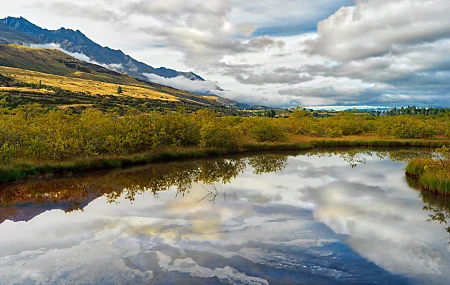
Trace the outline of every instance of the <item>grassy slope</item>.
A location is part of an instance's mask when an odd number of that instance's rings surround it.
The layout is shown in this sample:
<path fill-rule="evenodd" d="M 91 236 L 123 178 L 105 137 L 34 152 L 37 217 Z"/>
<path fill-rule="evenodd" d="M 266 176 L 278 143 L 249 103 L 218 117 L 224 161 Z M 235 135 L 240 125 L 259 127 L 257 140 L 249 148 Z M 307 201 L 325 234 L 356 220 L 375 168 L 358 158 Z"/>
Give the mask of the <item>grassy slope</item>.
<path fill-rule="evenodd" d="M 125 96 L 158 100 L 180 101 L 179 99 L 172 95 L 158 91 L 151 87 L 143 84 L 131 85 L 133 84 L 121 84 L 111 83 L 90 79 L 84 79 L 50 74 L 9 67 L 0 66 L 0 73 L 11 77 L 17 81 L 32 84 L 40 81 L 45 85 L 60 87 L 61 89 L 73 92 L 82 92 L 89 93 L 93 95 L 110 95 Z M 0 91 L 8 91 L 10 92 L 18 90 L 14 87 L 0 87 Z M 122 94 L 117 94 L 117 90 L 118 86 L 122 86 L 123 90 Z M 81 77 L 85 75 L 80 72 L 75 72 Z M 20 91 L 24 92 L 27 90 L 22 90 Z"/>
<path fill-rule="evenodd" d="M 179 90 L 165 86 L 141 81 L 130 76 L 118 73 L 99 66 L 78 60 L 58 50 L 44 49 L 37 49 L 14 45 L 0 45 L 0 74 L 12 76 L 16 81 L 28 83 L 36 83 L 41 79 L 43 84 L 62 88 L 62 89 L 74 92 L 88 92 L 92 94 L 109 95 L 113 95 L 117 93 L 117 86 L 121 85 L 125 91 L 121 96 L 127 96 L 172 101 L 182 101 L 187 103 L 200 104 L 207 106 L 220 106 L 215 100 L 202 97 L 185 91 Z"/>

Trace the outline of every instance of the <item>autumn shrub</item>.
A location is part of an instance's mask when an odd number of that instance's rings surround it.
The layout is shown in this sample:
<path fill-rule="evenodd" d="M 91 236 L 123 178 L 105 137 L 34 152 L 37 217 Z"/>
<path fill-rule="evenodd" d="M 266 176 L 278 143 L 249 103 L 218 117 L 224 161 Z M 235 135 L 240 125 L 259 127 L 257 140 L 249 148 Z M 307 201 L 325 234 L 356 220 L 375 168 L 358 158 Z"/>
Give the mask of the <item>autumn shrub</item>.
<path fill-rule="evenodd" d="M 258 142 L 283 142 L 287 141 L 288 137 L 288 133 L 285 126 L 282 123 L 282 121 L 276 119 L 260 118 L 256 118 L 251 121 L 249 132 L 249 136 L 254 139 Z"/>
<path fill-rule="evenodd" d="M 225 149 L 230 150 L 238 150 L 242 149 L 243 141 L 242 129 L 238 126 L 229 126 L 222 122 L 210 122 L 203 125 L 200 131 L 201 136 L 200 145 L 202 147 L 216 147 Z"/>
<path fill-rule="evenodd" d="M 10 146 L 6 141 L 0 148 L 0 160 L 3 164 L 7 164 L 11 162 L 13 160 L 16 153 L 16 149 L 12 146 Z"/>
<path fill-rule="evenodd" d="M 383 135 L 392 136 L 401 139 L 431 139 L 436 135 L 435 130 L 431 124 L 427 121 L 409 116 L 398 116 L 396 117 L 391 117 L 387 118 L 379 123 L 377 131 L 378 134 Z"/>

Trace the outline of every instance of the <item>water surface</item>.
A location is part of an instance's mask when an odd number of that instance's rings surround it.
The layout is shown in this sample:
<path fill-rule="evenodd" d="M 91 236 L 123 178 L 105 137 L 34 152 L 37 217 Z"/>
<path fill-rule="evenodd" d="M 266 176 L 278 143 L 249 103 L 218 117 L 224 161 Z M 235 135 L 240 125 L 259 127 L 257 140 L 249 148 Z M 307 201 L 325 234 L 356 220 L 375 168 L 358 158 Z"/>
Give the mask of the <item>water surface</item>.
<path fill-rule="evenodd" d="M 0 284 L 448 284 L 450 274 L 449 231 L 447 226 L 450 201 L 417 191 L 413 181 L 404 179 L 405 158 L 416 155 L 411 152 L 354 152 L 347 153 L 287 155 L 279 154 L 162 164 L 84 176 L 4 186 L 0 191 Z"/>

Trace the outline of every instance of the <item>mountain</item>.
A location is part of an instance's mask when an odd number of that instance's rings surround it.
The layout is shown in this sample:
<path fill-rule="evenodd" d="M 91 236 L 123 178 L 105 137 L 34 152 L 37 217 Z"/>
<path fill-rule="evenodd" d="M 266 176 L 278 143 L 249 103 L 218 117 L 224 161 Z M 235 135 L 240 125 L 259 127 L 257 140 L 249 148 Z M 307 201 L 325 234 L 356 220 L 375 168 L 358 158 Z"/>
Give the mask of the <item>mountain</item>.
<path fill-rule="evenodd" d="M 61 51 L 53 49 L 32 48 L 20 45 L 10 45 L 0 44 L 0 99 L 6 97 L 15 98 L 18 104 L 36 102 L 44 105 L 65 108 L 69 106 L 101 106 L 106 110 L 112 107 L 134 106 L 145 111 L 155 110 L 154 108 L 175 110 L 179 107 L 186 106 L 194 110 L 202 108 L 212 108 L 227 109 L 223 106 L 240 106 L 231 100 L 226 101 L 216 96 L 201 96 L 188 92 L 138 79 L 131 76 L 113 71 L 98 65 L 79 60 Z M 118 85 L 124 91 L 118 95 Z"/>
<path fill-rule="evenodd" d="M 82 54 L 88 57 L 94 62 L 104 65 L 112 65 L 119 67 L 117 71 L 126 73 L 131 76 L 144 80 L 149 80 L 144 74 L 153 74 L 167 78 L 172 78 L 182 76 L 192 80 L 197 80 L 204 81 L 203 78 L 191 72 L 181 72 L 163 67 L 159 68 L 155 68 L 144 63 L 140 62 L 125 54 L 120 50 L 115 50 L 108 47 L 103 47 L 93 41 L 87 37 L 79 30 L 75 31 L 70 29 L 61 28 L 57 30 L 48 30 L 37 26 L 22 17 L 18 18 L 10 17 L 0 20 L 3 25 L 0 26 L 0 41 L 4 38 L 2 43 L 33 43 L 58 44 L 64 50 L 69 52 Z"/>
<path fill-rule="evenodd" d="M 41 43 L 41 41 L 34 37 L 17 31 L 11 28 L 2 22 L 0 20 L 0 44 L 3 43 L 15 43 L 19 44 L 28 43 L 37 44 Z"/>

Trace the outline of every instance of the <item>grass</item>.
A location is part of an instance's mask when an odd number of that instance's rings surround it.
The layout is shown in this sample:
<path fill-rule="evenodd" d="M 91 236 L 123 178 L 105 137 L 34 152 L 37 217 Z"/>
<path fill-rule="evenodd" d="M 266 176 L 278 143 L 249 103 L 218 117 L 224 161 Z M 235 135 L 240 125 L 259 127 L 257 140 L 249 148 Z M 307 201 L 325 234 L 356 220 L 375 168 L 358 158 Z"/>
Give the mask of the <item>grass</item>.
<path fill-rule="evenodd" d="M 443 195 L 448 196 L 450 195 L 450 172 L 445 170 L 437 170 L 433 171 L 426 171 L 419 177 L 419 181 L 423 189 L 429 191 L 439 194 Z"/>
<path fill-rule="evenodd" d="M 216 157 L 226 154 L 250 152 L 277 151 L 302 150 L 309 150 L 322 148 L 345 147 L 351 148 L 356 147 L 381 148 L 392 147 L 438 147 L 449 143 L 445 141 L 408 140 L 366 140 L 360 136 L 360 140 L 346 140 L 342 139 L 328 140 L 321 140 L 315 139 L 307 140 L 304 138 L 291 140 L 291 142 L 281 143 L 247 143 L 242 151 L 233 151 L 215 148 L 184 147 L 168 148 L 158 151 L 136 154 L 125 156 L 109 156 L 74 158 L 65 162 L 51 161 L 41 163 L 25 161 L 16 161 L 8 165 L 0 166 L 0 183 L 5 183 L 27 179 L 36 179 L 57 175 L 63 175 L 76 172 L 80 172 L 104 169 L 110 169 L 136 165 L 140 165 L 160 161 L 171 161 L 176 160 L 209 157 Z"/>
<path fill-rule="evenodd" d="M 55 75 L 32 71 L 8 67 L 0 66 L 0 74 L 6 74 L 17 81 L 32 84 L 41 81 L 43 85 L 58 87 L 64 90 L 75 92 L 83 92 L 95 95 L 108 95 L 125 96 L 137 98 L 143 98 L 155 100 L 174 101 L 179 101 L 175 96 L 157 91 L 150 86 L 140 85 L 120 85 L 123 89 L 122 95 L 117 94 L 117 89 L 119 85 L 114 83 L 110 83 L 93 80 Z M 3 87 L 3 91 L 19 91 L 23 92 L 27 89 L 30 91 L 34 91 L 37 89 L 26 88 Z"/>
<path fill-rule="evenodd" d="M 446 167 L 434 160 L 430 158 L 416 158 L 409 162 L 406 168 L 406 175 L 417 180 L 420 187 L 424 190 L 438 194 L 443 195 L 450 196 L 450 170 Z"/>
<path fill-rule="evenodd" d="M 431 159 L 417 158 L 419 159 L 414 159 L 409 162 L 406 168 L 406 172 L 409 177 L 415 178 L 417 179 L 424 174 L 426 167 L 432 162 Z"/>

